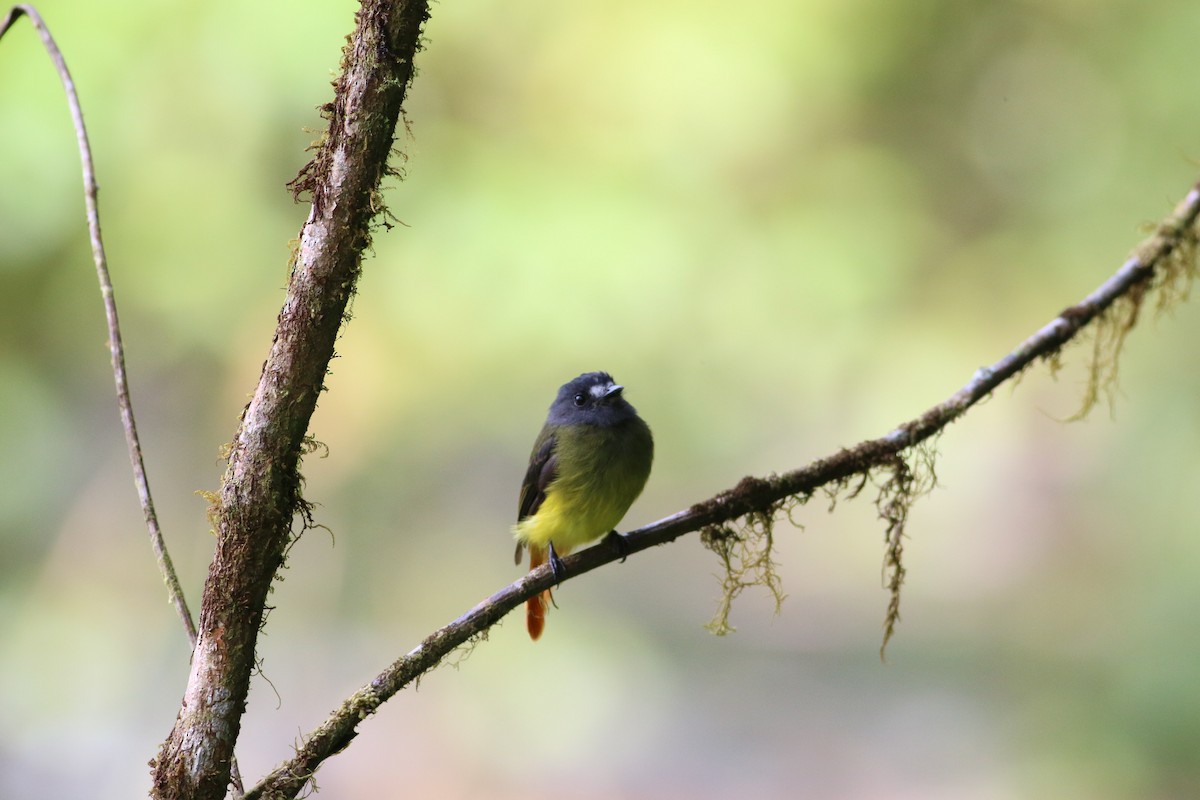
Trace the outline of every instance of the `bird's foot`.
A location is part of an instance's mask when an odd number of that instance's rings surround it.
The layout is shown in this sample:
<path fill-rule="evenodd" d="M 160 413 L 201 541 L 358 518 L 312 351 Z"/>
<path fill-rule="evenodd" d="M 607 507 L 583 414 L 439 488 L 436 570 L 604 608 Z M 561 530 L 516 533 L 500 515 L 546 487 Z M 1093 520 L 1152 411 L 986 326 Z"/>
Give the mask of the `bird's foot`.
<path fill-rule="evenodd" d="M 565 566 L 561 559 L 556 552 L 553 544 L 551 541 L 548 546 L 549 555 L 548 559 L 555 581 L 556 586 L 566 579 L 567 574 Z"/>
<path fill-rule="evenodd" d="M 626 538 L 614 529 L 609 532 L 605 538 L 605 542 L 613 544 L 617 549 L 621 556 L 620 563 L 624 563 L 630 552 L 630 546 Z"/>

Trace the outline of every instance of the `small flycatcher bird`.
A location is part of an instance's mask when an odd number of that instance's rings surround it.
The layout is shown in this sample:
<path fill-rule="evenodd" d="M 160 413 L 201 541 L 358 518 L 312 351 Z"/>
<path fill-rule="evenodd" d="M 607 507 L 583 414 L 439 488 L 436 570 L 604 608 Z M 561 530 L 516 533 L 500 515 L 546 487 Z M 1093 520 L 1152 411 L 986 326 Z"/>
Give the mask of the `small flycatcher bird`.
<path fill-rule="evenodd" d="M 531 572 L 549 560 L 557 576 L 562 571 L 559 557 L 612 531 L 644 488 L 650 473 L 653 455 L 653 441 L 650 429 L 623 396 L 623 387 L 602 371 L 582 374 L 560 388 L 534 446 L 520 492 L 518 522 L 514 529 L 516 541 L 515 563 L 520 564 L 524 547 L 529 547 Z M 537 640 L 543 631 L 545 615 L 551 595 L 549 590 L 527 601 L 527 628 L 531 639 Z"/>

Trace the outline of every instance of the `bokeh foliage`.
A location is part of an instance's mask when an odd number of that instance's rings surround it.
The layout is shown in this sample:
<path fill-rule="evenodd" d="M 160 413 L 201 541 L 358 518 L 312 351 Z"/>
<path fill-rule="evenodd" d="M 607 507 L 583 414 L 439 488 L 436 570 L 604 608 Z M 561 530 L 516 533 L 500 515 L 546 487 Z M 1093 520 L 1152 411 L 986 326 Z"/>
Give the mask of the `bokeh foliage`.
<path fill-rule="evenodd" d="M 749 2 L 735 8 L 678 2 L 483 2 L 435 5 L 408 110 L 407 180 L 386 193 L 401 226 L 377 238 L 312 431 L 330 450 L 306 459 L 307 495 L 334 536 L 313 531 L 294 548 L 271 614 L 239 758 L 251 778 L 288 754 L 291 741 L 389 660 L 514 576 L 508 532 L 524 458 L 555 387 L 585 369 L 611 370 L 656 431 L 659 455 L 650 485 L 629 520 L 644 523 L 735 484 L 742 475 L 786 469 L 885 430 L 939 400 L 1108 275 L 1195 178 L 1200 109 L 1188 89 L 1200 9 L 1188 2 Z M 747 593 L 732 610 L 738 634 L 718 641 L 703 630 L 719 590 L 718 564 L 692 539 L 566 586 L 537 646 L 506 624 L 456 672 L 441 671 L 384 710 L 318 780 L 334 796 L 378 796 L 397 784 L 420 796 L 565 797 L 1190 797 L 1200 791 L 1197 590 L 1200 377 L 1192 351 L 1198 316 L 1185 304 L 1172 317 L 1141 326 L 1128 341 L 1115 413 L 1066 426 L 1086 374 L 1070 361 L 1056 380 L 1032 373 L 939 439 L 941 488 L 912 510 L 904 617 L 882 668 L 875 657 L 887 594 L 878 588 L 883 545 L 872 508 L 805 509 L 803 534 L 781 526 L 775 535 L 787 603 Z M 285 284 L 289 244 L 305 216 L 283 187 L 304 162 L 354 4 L 48 0 L 40 5 L 76 76 L 95 148 L 104 224 L 151 477 L 171 547 L 195 603 L 212 545 L 199 496 L 220 478 L 219 454 L 256 379 Z M 0 440 L 0 720 L 0 795 L 126 797 L 149 785 L 144 764 L 169 728 L 186 678 L 187 653 L 146 547 L 111 393 L 102 314 L 90 265 L 74 143 L 59 85 L 29 29 L 11 31 L 0 48 Z"/>

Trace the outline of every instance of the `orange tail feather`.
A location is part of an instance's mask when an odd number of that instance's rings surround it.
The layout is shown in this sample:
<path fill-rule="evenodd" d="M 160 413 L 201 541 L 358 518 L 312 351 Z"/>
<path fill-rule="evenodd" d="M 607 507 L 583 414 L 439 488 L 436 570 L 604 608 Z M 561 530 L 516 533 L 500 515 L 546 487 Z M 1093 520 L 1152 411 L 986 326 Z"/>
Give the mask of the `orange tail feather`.
<path fill-rule="evenodd" d="M 543 631 L 545 623 L 545 602 L 541 594 L 527 600 L 527 629 L 531 639 L 535 641 L 539 639 Z"/>
<path fill-rule="evenodd" d="M 551 593 L 547 590 L 527 600 L 527 630 L 532 640 L 537 641 L 544 630 L 545 622 L 545 615 Z M 530 572 L 546 563 L 547 554 L 544 549 L 530 546 Z"/>

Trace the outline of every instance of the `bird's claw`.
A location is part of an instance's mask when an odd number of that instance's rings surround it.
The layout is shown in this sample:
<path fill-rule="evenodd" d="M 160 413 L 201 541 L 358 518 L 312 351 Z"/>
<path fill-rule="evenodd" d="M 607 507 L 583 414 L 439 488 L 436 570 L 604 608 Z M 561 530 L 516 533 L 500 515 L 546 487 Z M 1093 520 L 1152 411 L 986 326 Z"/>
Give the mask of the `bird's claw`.
<path fill-rule="evenodd" d="M 551 541 L 548 547 L 549 555 L 548 559 L 555 581 L 556 586 L 566 579 L 567 574 L 565 566 L 561 559 L 556 552 L 553 544 Z"/>
<path fill-rule="evenodd" d="M 605 537 L 605 541 L 614 545 L 620 554 L 620 563 L 624 563 L 630 552 L 630 546 L 627 539 L 621 534 L 614 529 L 609 532 Z"/>

